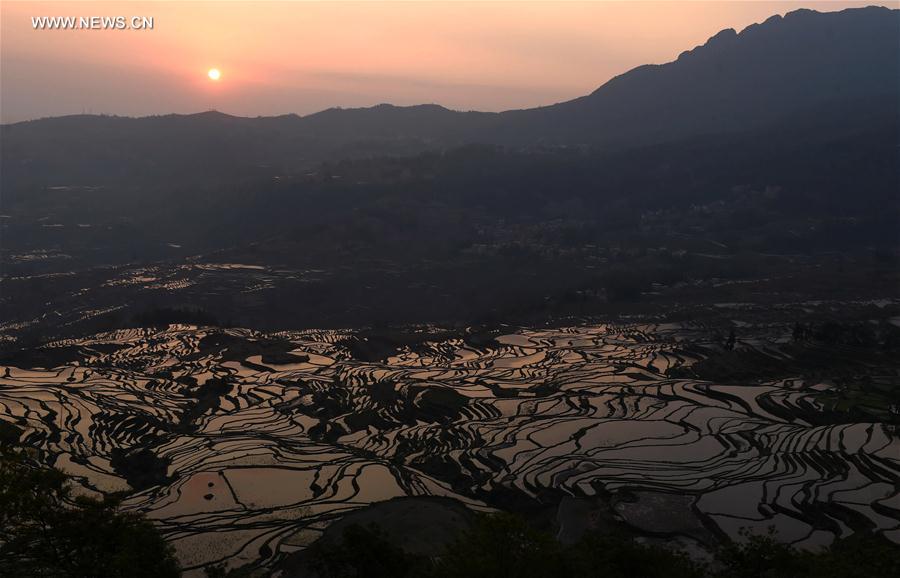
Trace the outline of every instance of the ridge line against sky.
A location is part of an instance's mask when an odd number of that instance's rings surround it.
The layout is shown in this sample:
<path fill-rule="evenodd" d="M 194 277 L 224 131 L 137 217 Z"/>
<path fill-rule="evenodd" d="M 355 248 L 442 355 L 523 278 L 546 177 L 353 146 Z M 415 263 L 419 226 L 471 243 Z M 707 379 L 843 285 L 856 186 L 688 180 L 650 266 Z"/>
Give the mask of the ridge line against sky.
<path fill-rule="evenodd" d="M 896 7 L 897 2 L 722 2 L 709 0 L 688 2 L 408 2 L 398 3 L 352 2 L 29 2 L 7 1 L 0 3 L 0 122 L 6 124 L 29 119 L 85 113 L 137 116 L 217 110 L 238 116 L 306 115 L 334 107 L 354 108 L 389 103 L 400 106 L 435 103 L 453 110 L 499 111 L 548 105 L 586 95 L 613 77 L 641 65 L 669 62 L 726 28 L 741 30 L 770 16 L 804 8 L 827 12 L 871 5 Z M 36 29 L 31 18 L 113 16 L 153 18 L 153 30 L 60 30 Z M 221 81 L 211 81 L 206 72 L 211 68 L 221 69 Z"/>

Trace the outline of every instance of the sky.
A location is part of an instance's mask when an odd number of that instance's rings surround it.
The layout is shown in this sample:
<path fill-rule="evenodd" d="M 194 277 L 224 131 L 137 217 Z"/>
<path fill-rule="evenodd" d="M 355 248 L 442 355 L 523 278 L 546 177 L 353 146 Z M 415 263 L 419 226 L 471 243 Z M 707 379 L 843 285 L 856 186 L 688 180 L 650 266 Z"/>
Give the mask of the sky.
<path fill-rule="evenodd" d="M 24 2 L 0 1 L 0 122 L 6 123 L 49 116 L 86 113 L 135 116 L 215 110 L 243 116 L 307 114 L 331 107 L 370 106 L 384 102 L 400 105 L 435 103 L 454 109 L 496 111 L 550 104 L 588 94 L 609 79 L 641 64 L 670 62 L 724 28 L 740 30 L 753 23 L 800 8 L 828 11 L 874 4 L 896 7 L 898 2 L 641 1 L 599 2 L 257 2 L 230 1 L 106 2 Z M 127 29 L 36 30 L 32 18 L 59 16 L 123 16 Z M 221 71 L 217 82 L 208 77 L 211 67 Z M 153 18 L 153 28 L 148 30 L 142 18 Z M 131 30 L 132 17 L 139 26 Z"/>

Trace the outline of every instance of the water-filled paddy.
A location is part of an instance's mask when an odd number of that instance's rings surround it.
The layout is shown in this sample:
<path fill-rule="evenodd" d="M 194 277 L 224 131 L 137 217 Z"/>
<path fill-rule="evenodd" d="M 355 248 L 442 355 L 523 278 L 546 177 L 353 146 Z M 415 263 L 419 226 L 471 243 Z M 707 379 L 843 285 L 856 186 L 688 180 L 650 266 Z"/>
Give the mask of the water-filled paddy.
<path fill-rule="evenodd" d="M 829 384 L 793 379 L 739 385 L 678 378 L 670 370 L 694 363 L 701 354 L 686 345 L 697 337 L 686 326 L 600 326 L 514 332 L 491 340 L 443 339 L 400 348 L 381 362 L 355 359 L 343 331 L 288 332 L 266 335 L 250 331 L 173 326 L 166 330 L 126 330 L 48 345 L 48 353 L 77 350 L 78 361 L 61 361 L 57 367 L 0 367 L 0 418 L 24 427 L 23 442 L 40 448 L 90 492 L 129 488 L 128 507 L 140 509 L 157 521 L 187 567 L 229 558 L 232 564 L 281 556 L 308 542 L 348 511 L 398 496 L 448 496 L 474 509 L 488 509 L 500 488 L 536 499 L 548 490 L 583 500 L 613 500 L 618 517 L 635 528 L 704 540 L 713 534 L 736 536 L 742 526 L 761 531 L 774 524 L 783 538 L 810 547 L 869 526 L 900 542 L 900 439 L 883 423 L 846 423 L 811 418 L 824 410 L 818 396 Z M 133 474 L 139 449 L 151 451 L 156 470 L 150 478 Z M 573 513 L 585 508 L 564 500 L 559 509 L 565 532 L 582 524 Z"/>

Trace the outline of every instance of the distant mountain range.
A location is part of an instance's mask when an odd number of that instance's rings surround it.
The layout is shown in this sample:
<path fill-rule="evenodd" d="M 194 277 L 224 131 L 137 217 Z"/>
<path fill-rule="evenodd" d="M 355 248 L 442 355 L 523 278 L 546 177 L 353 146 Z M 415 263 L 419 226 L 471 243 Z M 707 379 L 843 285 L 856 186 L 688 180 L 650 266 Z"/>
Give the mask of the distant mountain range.
<path fill-rule="evenodd" d="M 265 174 L 299 171 L 325 160 L 363 156 L 408 154 L 472 143 L 494 144 L 515 147 L 555 146 L 634 147 L 707 136 L 744 132 L 790 120 L 809 118 L 809 126 L 821 129 L 835 123 L 896 123 L 900 98 L 900 10 L 870 7 L 825 13 L 801 9 L 751 26 L 739 33 L 727 28 L 670 64 L 641 66 L 614 78 L 587 96 L 540 108 L 493 113 L 452 111 L 436 105 L 401 107 L 386 105 L 357 109 L 332 109 L 306 116 L 242 118 L 216 112 L 136 118 L 78 115 L 3 125 L 0 134 L 3 190 L 59 185 L 95 185 L 178 180 L 186 182 L 226 179 L 255 167 Z"/>

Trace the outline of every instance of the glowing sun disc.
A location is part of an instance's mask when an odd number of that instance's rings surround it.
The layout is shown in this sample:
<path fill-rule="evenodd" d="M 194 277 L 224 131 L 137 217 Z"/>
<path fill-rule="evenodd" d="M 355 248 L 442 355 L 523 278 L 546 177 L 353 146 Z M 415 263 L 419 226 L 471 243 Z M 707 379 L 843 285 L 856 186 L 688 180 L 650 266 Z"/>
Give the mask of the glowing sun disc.
<path fill-rule="evenodd" d="M 217 81 L 221 78 L 221 73 L 219 69 L 215 68 L 212 68 L 208 70 L 207 74 L 210 80 Z"/>

